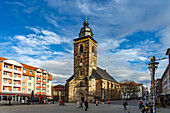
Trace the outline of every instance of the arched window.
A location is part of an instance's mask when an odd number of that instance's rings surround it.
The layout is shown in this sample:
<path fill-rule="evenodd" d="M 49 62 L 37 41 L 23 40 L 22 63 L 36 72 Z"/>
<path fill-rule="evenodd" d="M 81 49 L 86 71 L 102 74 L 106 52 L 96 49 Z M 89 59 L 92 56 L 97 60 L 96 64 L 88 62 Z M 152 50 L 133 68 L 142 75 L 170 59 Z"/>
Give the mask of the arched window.
<path fill-rule="evenodd" d="M 84 52 L 83 51 L 83 45 L 81 43 L 80 48 L 80 53 Z"/>
<path fill-rule="evenodd" d="M 92 53 L 96 52 L 95 51 L 95 49 L 93 45 L 92 47 Z"/>

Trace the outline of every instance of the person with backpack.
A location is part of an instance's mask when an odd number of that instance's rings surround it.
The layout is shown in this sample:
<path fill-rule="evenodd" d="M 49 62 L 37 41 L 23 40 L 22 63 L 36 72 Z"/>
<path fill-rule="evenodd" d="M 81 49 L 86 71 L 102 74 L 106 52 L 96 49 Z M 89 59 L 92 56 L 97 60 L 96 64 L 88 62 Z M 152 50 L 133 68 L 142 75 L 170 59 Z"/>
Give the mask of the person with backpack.
<path fill-rule="evenodd" d="M 126 100 L 123 102 L 123 104 L 124 110 L 128 109 L 126 107 L 128 104 Z"/>

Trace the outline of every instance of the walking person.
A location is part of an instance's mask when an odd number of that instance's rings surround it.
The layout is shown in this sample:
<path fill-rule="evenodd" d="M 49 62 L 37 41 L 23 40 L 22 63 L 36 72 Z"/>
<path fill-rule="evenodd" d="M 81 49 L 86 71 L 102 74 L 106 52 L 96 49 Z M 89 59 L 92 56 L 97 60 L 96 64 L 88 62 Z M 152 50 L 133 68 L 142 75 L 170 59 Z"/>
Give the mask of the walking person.
<path fill-rule="evenodd" d="M 97 107 L 99 103 L 97 99 L 96 101 L 96 105 Z"/>
<path fill-rule="evenodd" d="M 110 104 L 110 100 L 108 100 L 108 104 Z"/>
<path fill-rule="evenodd" d="M 77 101 L 77 108 L 80 108 L 80 103 L 81 102 Z"/>
<path fill-rule="evenodd" d="M 87 111 L 88 107 L 88 101 L 87 100 L 84 102 L 85 106 L 85 111 Z"/>
<path fill-rule="evenodd" d="M 142 101 L 140 99 L 139 104 L 139 109 L 141 109 L 143 105 Z"/>
<path fill-rule="evenodd" d="M 128 109 L 126 107 L 128 104 L 126 100 L 123 102 L 123 104 L 124 110 Z"/>
<path fill-rule="evenodd" d="M 83 108 L 82 101 L 80 101 L 80 108 Z"/>

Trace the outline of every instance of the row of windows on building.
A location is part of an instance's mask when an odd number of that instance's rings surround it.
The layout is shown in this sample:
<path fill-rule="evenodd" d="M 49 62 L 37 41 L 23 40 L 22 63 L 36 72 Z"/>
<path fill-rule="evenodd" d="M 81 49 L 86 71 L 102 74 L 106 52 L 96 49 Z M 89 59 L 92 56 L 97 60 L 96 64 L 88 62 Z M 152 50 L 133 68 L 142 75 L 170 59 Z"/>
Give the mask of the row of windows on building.
<path fill-rule="evenodd" d="M 22 88 L 22 92 L 25 92 L 25 88 Z M 33 90 L 29 89 L 28 88 L 28 92 L 31 92 Z M 36 90 L 36 92 L 41 92 L 41 90 Z M 47 93 L 49 93 L 49 90 L 47 90 Z M 45 90 L 44 91 L 45 93 Z"/>
<path fill-rule="evenodd" d="M 9 66 L 8 65 L 4 65 L 4 68 L 9 68 Z M 27 73 L 27 69 L 24 68 L 23 72 L 24 70 L 24 73 Z M 28 71 L 30 72 L 28 73 L 33 74 L 33 71 L 31 70 Z M 14 67 L 14 70 L 18 70 L 18 68 L 16 67 Z M 48 78 L 50 78 L 50 75 L 48 75 Z"/>
<path fill-rule="evenodd" d="M 80 53 L 83 53 L 83 45 L 81 43 L 80 48 Z M 93 46 L 92 46 L 92 51 L 93 55 L 95 51 L 95 47 Z"/>
<path fill-rule="evenodd" d="M 9 66 L 8 65 L 4 65 L 4 68 L 9 68 Z M 18 70 L 18 68 L 16 67 L 14 67 L 14 70 Z"/>

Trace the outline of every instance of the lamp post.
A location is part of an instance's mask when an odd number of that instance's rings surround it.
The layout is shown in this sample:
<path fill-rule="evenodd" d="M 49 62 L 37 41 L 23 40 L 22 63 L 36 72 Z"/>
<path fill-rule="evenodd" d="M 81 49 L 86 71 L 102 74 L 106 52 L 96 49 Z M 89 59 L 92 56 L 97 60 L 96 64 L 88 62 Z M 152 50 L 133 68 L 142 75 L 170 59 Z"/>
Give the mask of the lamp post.
<path fill-rule="evenodd" d="M 156 113 L 155 100 L 156 93 L 155 90 L 155 72 L 158 67 L 158 64 L 160 63 L 156 62 L 155 56 L 154 55 L 151 59 L 150 63 L 148 65 L 150 66 L 148 67 L 150 72 L 151 72 L 151 77 L 153 85 L 153 113 Z"/>

